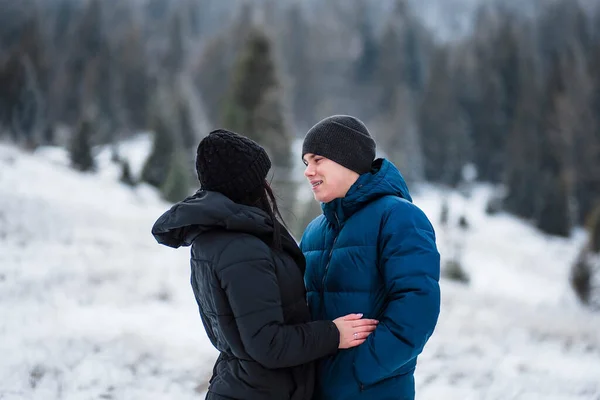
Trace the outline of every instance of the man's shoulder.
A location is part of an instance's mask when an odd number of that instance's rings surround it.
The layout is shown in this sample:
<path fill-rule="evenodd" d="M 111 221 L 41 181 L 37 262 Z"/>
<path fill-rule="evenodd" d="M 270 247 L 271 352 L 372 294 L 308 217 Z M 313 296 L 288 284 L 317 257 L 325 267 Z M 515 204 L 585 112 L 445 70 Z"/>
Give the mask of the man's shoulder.
<path fill-rule="evenodd" d="M 401 197 L 392 195 L 387 195 L 378 198 L 365 205 L 361 210 L 363 213 L 372 214 L 376 213 L 384 216 L 392 213 L 405 212 L 412 213 L 421 211 L 418 207 L 411 202 Z"/>
<path fill-rule="evenodd" d="M 379 213 L 381 219 L 384 223 L 391 222 L 396 226 L 408 223 L 414 224 L 418 226 L 433 229 L 429 219 L 421 208 L 412 202 L 398 196 L 388 195 L 390 196 L 384 196 L 376 200 L 369 205 L 370 210 L 377 210 L 375 212 Z"/>
<path fill-rule="evenodd" d="M 393 195 L 387 195 L 379 198 L 370 204 L 376 203 L 377 206 L 389 207 L 392 208 L 404 205 L 408 207 L 415 205 L 413 203 L 399 196 Z"/>

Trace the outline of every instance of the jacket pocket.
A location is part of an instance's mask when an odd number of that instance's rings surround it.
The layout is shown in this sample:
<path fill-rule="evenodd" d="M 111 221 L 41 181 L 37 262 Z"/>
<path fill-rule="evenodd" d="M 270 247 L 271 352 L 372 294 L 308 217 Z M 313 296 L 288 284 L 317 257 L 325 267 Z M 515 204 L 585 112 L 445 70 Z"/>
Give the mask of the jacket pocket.
<path fill-rule="evenodd" d="M 373 389 L 395 380 L 399 380 L 408 379 L 414 372 L 414 368 L 403 370 L 401 369 L 395 372 L 393 375 L 385 377 L 375 382 L 370 384 L 366 384 L 360 381 L 358 377 L 357 370 L 356 362 L 357 361 L 353 360 L 352 365 L 352 371 L 354 375 L 355 380 L 361 393 L 368 390 Z M 411 392 L 414 391 L 414 382 L 411 377 L 411 382 L 406 382 L 407 387 Z M 401 400 L 406 399 L 414 399 L 414 395 L 412 396 L 396 398 Z"/>
<path fill-rule="evenodd" d="M 360 392 L 362 392 L 373 388 L 399 377 L 401 375 L 394 375 L 380 380 L 374 383 L 370 384 L 365 384 L 360 381 L 356 375 L 355 369 L 354 371 L 355 377 L 355 379 L 359 387 Z M 353 364 L 353 370 L 355 367 Z"/>

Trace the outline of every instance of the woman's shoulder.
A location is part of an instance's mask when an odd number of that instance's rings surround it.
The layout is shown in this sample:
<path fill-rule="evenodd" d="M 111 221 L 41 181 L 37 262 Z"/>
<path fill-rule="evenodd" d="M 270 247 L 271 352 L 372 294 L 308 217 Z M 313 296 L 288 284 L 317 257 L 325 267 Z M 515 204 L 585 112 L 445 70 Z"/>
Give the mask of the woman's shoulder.
<path fill-rule="evenodd" d="M 258 237 L 244 232 L 235 232 L 223 230 L 215 230 L 198 236 L 194 241 L 192 248 L 192 257 L 202 258 L 212 262 L 217 267 L 223 267 L 231 264 L 258 259 L 271 259 L 271 251 L 268 245 Z"/>

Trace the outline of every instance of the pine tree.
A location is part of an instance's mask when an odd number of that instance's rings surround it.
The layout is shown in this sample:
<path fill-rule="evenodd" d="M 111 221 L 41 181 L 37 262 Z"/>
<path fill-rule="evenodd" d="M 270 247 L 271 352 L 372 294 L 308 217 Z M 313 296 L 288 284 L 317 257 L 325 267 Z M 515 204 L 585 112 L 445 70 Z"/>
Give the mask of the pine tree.
<path fill-rule="evenodd" d="M 538 200 L 538 193 L 541 176 L 541 157 L 540 153 L 543 134 L 541 127 L 541 114 L 542 110 L 540 105 L 541 89 L 537 77 L 542 74 L 531 44 L 523 39 L 520 44 L 518 77 L 519 81 L 520 93 L 516 107 L 516 114 L 507 138 L 506 152 L 510 162 L 506 164 L 504 181 L 507 189 L 507 194 L 504 200 L 504 206 L 507 211 L 524 218 L 530 219 L 534 217 Z"/>
<path fill-rule="evenodd" d="M 183 148 L 191 149 L 197 147 L 199 139 L 192 115 L 192 110 L 190 105 L 186 100 L 184 93 L 180 92 L 175 94 L 176 99 L 174 105 L 174 117 L 176 120 L 178 125 L 179 135 Z"/>
<path fill-rule="evenodd" d="M 169 164 L 170 166 L 173 149 L 173 139 L 170 134 L 169 126 L 166 121 L 162 112 L 158 111 L 153 114 L 151 126 L 154 137 L 152 151 L 147 160 L 143 168 L 141 177 L 142 181 L 146 182 L 153 186 L 160 188 L 164 183 L 166 179 L 168 171 Z"/>
<path fill-rule="evenodd" d="M 543 119 L 544 139 L 540 144 L 540 175 L 537 183 L 536 198 L 537 208 L 535 212 L 534 219 L 538 228 L 549 234 L 567 237 L 570 235 L 571 221 L 569 206 L 569 187 L 564 167 L 564 162 L 561 156 L 562 147 L 556 139 L 561 136 L 555 132 L 559 128 L 558 105 L 565 91 L 565 76 L 561 73 L 559 56 L 551 66 L 551 72 L 548 76 L 544 95 L 545 103 L 543 107 Z"/>
<path fill-rule="evenodd" d="M 95 169 L 95 162 L 92 155 L 91 146 L 92 127 L 90 122 L 88 119 L 84 119 L 80 124 L 79 128 L 75 132 L 72 137 L 69 152 L 71 163 L 73 167 L 80 171 L 90 171 Z"/>
<path fill-rule="evenodd" d="M 425 177 L 429 180 L 440 182 L 451 185 L 458 183 L 462 168 L 469 160 L 470 144 L 466 124 L 457 100 L 456 93 L 452 84 L 452 72 L 449 66 L 448 53 L 446 49 L 438 49 L 434 57 L 430 78 L 427 84 L 419 113 L 420 130 L 422 137 L 421 141 L 423 150 Z"/>
<path fill-rule="evenodd" d="M 595 209 L 591 212 L 587 220 L 588 240 L 584 247 L 581 250 L 578 257 L 572 267 L 569 279 L 571 286 L 582 303 L 596 309 L 600 309 L 600 204 L 598 204 Z"/>
<path fill-rule="evenodd" d="M 146 129 L 148 120 L 147 114 L 149 106 L 148 100 L 151 89 L 147 69 L 147 64 L 144 46 L 142 39 L 142 28 L 136 24 L 132 24 L 124 34 L 124 38 L 118 42 L 118 47 L 116 61 L 119 65 L 119 71 L 122 81 L 122 100 L 125 106 L 125 113 L 127 122 L 135 128 L 142 129 Z"/>
<path fill-rule="evenodd" d="M 412 12 L 407 0 L 396 0 L 388 20 L 384 26 L 377 59 L 377 73 L 375 79 L 383 90 L 382 102 L 384 107 L 388 104 L 393 92 L 399 84 L 407 87 L 414 96 L 422 93 L 425 84 L 424 57 L 428 44 L 422 28 L 417 19 Z"/>
<path fill-rule="evenodd" d="M 386 157 L 396 165 L 401 171 L 408 183 L 423 181 L 425 172 L 424 157 L 417 111 L 418 107 L 415 103 L 412 91 L 404 84 L 400 84 L 396 89 L 390 100 L 389 110 L 381 114 L 380 121 L 375 120 L 373 124 L 373 131 L 378 133 L 376 139 L 381 148 L 385 149 Z"/>
<path fill-rule="evenodd" d="M 355 78 L 358 83 L 366 83 L 371 82 L 375 71 L 379 54 L 379 48 L 375 38 L 373 26 L 369 18 L 369 11 L 368 4 L 365 0 L 361 0 L 358 4 L 358 9 L 356 14 L 359 16 L 358 26 L 358 30 L 361 46 L 361 53 L 357 60 L 355 67 Z"/>
<path fill-rule="evenodd" d="M 221 124 L 223 117 L 223 106 L 231 88 L 235 67 L 235 62 L 242 49 L 251 30 L 251 4 L 244 2 L 239 9 L 239 15 L 233 26 L 206 42 L 202 54 L 193 71 L 194 81 L 201 94 L 208 116 L 216 116 L 212 123 L 216 125 Z"/>
<path fill-rule="evenodd" d="M 266 33 L 254 28 L 234 68 L 234 73 L 231 86 L 224 104 L 223 111 L 222 126 L 250 138 L 265 147 L 273 163 L 273 188 L 280 200 L 279 207 L 286 222 L 291 223 L 296 186 L 291 180 L 291 136 L 289 130 L 289 121 L 284 103 L 276 65 L 272 53 L 272 43 Z"/>
<path fill-rule="evenodd" d="M 187 162 L 186 163 L 187 158 L 181 149 L 173 151 L 168 164 L 168 172 L 160 189 L 164 199 L 170 202 L 174 202 L 181 201 L 190 194 L 192 175 Z"/>
<path fill-rule="evenodd" d="M 170 76 L 175 76 L 181 72 L 185 63 L 185 55 L 186 55 L 183 20 L 182 16 L 176 11 L 172 16 L 168 26 L 168 39 L 169 43 L 168 50 L 164 56 L 162 61 L 163 67 Z"/>
<path fill-rule="evenodd" d="M 504 169 L 507 163 L 505 150 L 510 124 L 514 116 L 518 93 L 518 68 L 517 47 L 518 39 L 513 16 L 500 12 L 490 15 L 484 13 L 480 14 L 478 22 L 479 31 L 473 41 L 477 64 L 474 76 L 476 80 L 476 93 L 472 103 L 466 108 L 472 123 L 473 153 L 479 176 L 482 180 L 496 183 L 502 180 Z"/>
<path fill-rule="evenodd" d="M 288 166 L 290 162 L 291 140 L 288 127 L 276 66 L 273 59 L 271 42 L 265 34 L 258 30 L 253 30 L 244 50 L 236 65 L 232 85 L 224 105 L 222 123 L 227 128 L 249 137 L 267 148 L 275 164 Z"/>
<path fill-rule="evenodd" d="M 297 3 L 291 5 L 285 17 L 282 29 L 282 34 L 278 36 L 279 43 L 285 64 L 285 69 L 289 74 L 294 117 L 296 126 L 308 129 L 311 125 L 309 121 L 315 121 L 315 109 L 318 102 L 316 98 L 317 94 L 317 79 L 315 68 L 316 61 L 311 53 L 310 38 L 311 32 L 306 19 L 303 15 L 301 5 Z"/>
<path fill-rule="evenodd" d="M 537 227 L 544 232 L 553 235 L 569 237 L 571 228 L 570 224 L 569 203 L 567 185 L 564 175 L 554 175 L 550 172 L 544 172 L 542 175 L 542 182 L 538 189 L 539 199 L 541 203 L 537 217 Z"/>
<path fill-rule="evenodd" d="M 86 107 L 85 100 L 96 103 L 94 93 L 94 89 L 84 82 L 86 78 L 86 72 L 90 75 L 89 71 L 100 71 L 100 65 L 104 60 L 98 55 L 103 52 L 106 45 L 102 24 L 102 0 L 91 0 L 86 3 L 81 17 L 75 20 L 72 35 L 72 42 L 69 48 L 65 63 L 64 86 L 54 89 L 62 93 L 55 98 L 60 99 L 60 107 L 57 107 L 57 118 L 68 123 L 77 120 Z M 87 87 L 88 99 L 82 98 L 87 94 L 85 89 L 73 90 L 82 87 Z"/>
<path fill-rule="evenodd" d="M 125 160 L 120 161 L 121 169 L 121 174 L 120 181 L 125 184 L 132 187 L 136 185 L 136 183 L 132 175 L 130 165 L 128 161 L 129 160 L 123 159 Z"/>
<path fill-rule="evenodd" d="M 397 89 L 403 82 L 403 58 L 400 50 L 402 47 L 402 40 L 397 27 L 398 20 L 389 20 L 385 27 L 380 45 L 381 54 L 377 64 L 376 84 L 380 87 L 381 95 L 379 102 L 381 109 L 388 110 L 393 107 L 393 99 Z"/>

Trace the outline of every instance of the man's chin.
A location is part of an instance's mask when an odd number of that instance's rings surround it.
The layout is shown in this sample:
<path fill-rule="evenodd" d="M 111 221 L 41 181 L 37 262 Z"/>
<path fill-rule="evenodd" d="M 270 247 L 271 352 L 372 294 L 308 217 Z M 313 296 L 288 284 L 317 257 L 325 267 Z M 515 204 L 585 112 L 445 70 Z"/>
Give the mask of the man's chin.
<path fill-rule="evenodd" d="M 326 196 L 319 195 L 315 193 L 314 196 L 315 200 L 321 203 L 327 203 L 333 200 L 333 199 Z"/>

